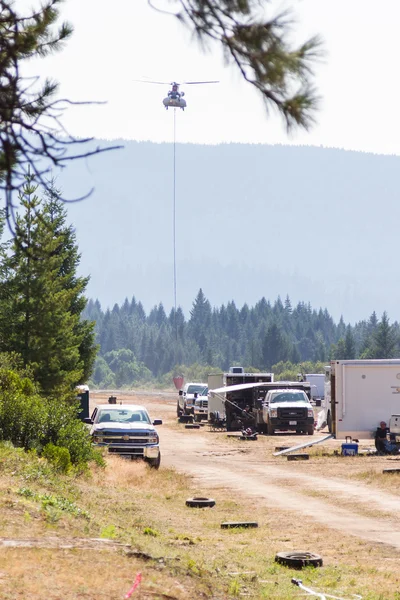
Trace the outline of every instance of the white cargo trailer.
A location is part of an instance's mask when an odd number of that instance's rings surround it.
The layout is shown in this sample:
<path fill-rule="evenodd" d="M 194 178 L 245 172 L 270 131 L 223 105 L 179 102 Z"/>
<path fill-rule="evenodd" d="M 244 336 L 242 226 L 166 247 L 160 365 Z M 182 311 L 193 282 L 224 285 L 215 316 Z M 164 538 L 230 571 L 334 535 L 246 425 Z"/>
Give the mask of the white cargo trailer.
<path fill-rule="evenodd" d="M 389 424 L 391 416 L 400 414 L 400 359 L 392 359 L 390 360 L 342 360 L 332 361 L 330 365 L 328 381 L 330 383 L 328 392 L 325 396 L 327 419 L 331 431 L 337 439 L 342 439 L 348 436 L 365 439 L 373 437 L 377 427 L 382 420 Z"/>
<path fill-rule="evenodd" d="M 324 399 L 324 392 L 325 374 L 306 374 L 304 377 L 305 381 L 310 382 L 311 386 L 311 392 L 312 400 L 316 401 Z"/>

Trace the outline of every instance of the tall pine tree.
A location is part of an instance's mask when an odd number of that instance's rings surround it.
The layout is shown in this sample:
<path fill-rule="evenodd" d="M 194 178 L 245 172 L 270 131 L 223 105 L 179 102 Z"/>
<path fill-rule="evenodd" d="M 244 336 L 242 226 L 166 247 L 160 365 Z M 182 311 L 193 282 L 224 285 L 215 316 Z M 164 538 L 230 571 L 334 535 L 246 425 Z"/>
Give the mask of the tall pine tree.
<path fill-rule="evenodd" d="M 21 215 L 17 217 L 15 234 L 8 251 L 2 253 L 2 278 L 0 282 L 0 347 L 2 351 L 15 352 L 21 355 L 24 366 L 30 366 L 44 393 L 50 396 L 60 393 L 67 393 L 76 385 L 85 381 L 91 372 L 96 352 L 94 344 L 94 323 L 81 319 L 81 314 L 86 305 L 84 294 L 89 279 L 76 275 L 80 259 L 73 228 L 66 224 L 67 215 L 57 191 L 52 183 L 44 199 L 38 198 L 37 189 L 32 177 L 28 177 L 20 195 Z"/>

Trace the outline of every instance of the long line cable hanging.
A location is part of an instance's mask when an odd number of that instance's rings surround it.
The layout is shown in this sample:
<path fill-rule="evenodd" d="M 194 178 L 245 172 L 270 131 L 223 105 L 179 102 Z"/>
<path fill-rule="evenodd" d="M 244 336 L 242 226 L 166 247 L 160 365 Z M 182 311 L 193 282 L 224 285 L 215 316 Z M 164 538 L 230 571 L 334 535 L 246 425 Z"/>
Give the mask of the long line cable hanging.
<path fill-rule="evenodd" d="M 176 345 L 178 341 L 177 328 L 177 280 L 176 257 L 176 108 L 173 111 L 173 277 L 174 299 L 174 324 Z"/>

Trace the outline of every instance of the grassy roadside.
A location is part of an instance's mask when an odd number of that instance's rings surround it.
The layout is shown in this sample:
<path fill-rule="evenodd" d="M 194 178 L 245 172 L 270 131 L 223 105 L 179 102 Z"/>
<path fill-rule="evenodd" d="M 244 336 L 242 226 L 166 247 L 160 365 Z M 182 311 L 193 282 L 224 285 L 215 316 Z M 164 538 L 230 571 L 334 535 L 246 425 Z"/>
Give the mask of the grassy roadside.
<path fill-rule="evenodd" d="M 212 492 L 217 504 L 214 508 L 196 509 L 185 507 L 186 497 L 205 494 L 194 487 L 191 479 L 168 469 L 151 470 L 142 463 L 132 463 L 116 457 L 109 458 L 105 470 L 94 466 L 90 473 L 62 475 L 56 473 L 46 461 L 3 445 L 0 449 L 0 515 L 2 548 L 0 545 L 0 597 L 4 600 L 26 599 L 35 600 L 118 600 L 124 598 L 138 573 L 142 573 L 142 582 L 131 598 L 173 598 L 180 600 L 191 598 L 230 598 L 241 597 L 286 600 L 304 597 L 303 592 L 291 584 L 291 577 L 300 577 L 305 585 L 344 598 L 359 594 L 366 600 L 399 600 L 399 578 L 396 569 L 400 554 L 389 547 L 373 546 L 322 527 L 310 521 L 296 519 L 296 510 L 290 513 L 258 507 L 257 500 L 231 496 L 223 488 Z M 306 569 L 300 573 L 277 565 L 274 561 L 275 552 L 292 550 L 308 550 L 322 554 L 325 566 L 320 569 Z M 220 522 L 256 519 L 260 523 L 257 529 L 221 530 Z M 4 546 L 4 540 L 30 541 L 33 547 Z"/>

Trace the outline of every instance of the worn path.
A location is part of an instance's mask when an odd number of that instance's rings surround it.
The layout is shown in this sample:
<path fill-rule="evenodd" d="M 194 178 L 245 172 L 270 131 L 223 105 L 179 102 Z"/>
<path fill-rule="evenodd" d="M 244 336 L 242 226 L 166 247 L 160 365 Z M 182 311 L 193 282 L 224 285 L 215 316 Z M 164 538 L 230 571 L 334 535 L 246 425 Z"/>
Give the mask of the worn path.
<path fill-rule="evenodd" d="M 192 475 L 205 495 L 211 495 L 213 488 L 227 489 L 227 494 L 239 494 L 255 497 L 267 506 L 293 511 L 293 507 L 303 515 L 323 525 L 364 540 L 391 545 L 400 549 L 400 496 L 380 490 L 378 485 L 368 485 L 354 479 L 347 478 L 346 467 L 355 465 L 346 461 L 355 459 L 341 459 L 336 463 L 320 458 L 301 463 L 288 461 L 283 457 L 273 457 L 274 445 L 302 443 L 308 439 L 300 436 L 267 438 L 263 436 L 256 442 L 228 441 L 224 433 L 209 432 L 207 426 L 199 430 L 186 430 L 183 425 L 177 426 L 175 415 L 176 400 L 173 394 L 136 395 L 122 398 L 126 401 L 134 401 L 147 406 L 153 418 L 162 417 L 165 424 L 159 428 L 162 451 L 162 465 Z M 358 467 L 376 470 L 379 474 L 383 467 L 393 466 L 383 459 L 369 458 L 355 458 Z"/>

